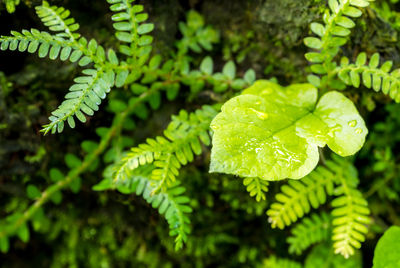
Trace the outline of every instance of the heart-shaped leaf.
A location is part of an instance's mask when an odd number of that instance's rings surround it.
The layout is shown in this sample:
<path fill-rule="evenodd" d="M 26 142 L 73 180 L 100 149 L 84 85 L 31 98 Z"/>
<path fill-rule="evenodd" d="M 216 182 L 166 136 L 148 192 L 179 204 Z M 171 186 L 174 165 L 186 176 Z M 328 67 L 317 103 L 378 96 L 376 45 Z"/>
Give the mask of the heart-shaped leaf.
<path fill-rule="evenodd" d="M 322 96 L 317 105 L 318 91 L 312 84 L 294 84 L 285 88 L 269 81 L 261 80 L 246 90 L 239 96 L 233 98 L 224 104 L 221 111 L 211 123 L 211 127 L 214 132 L 210 171 L 232 174 L 247 177 L 257 177 L 268 180 L 279 180 L 287 178 L 298 179 L 303 177 L 312 171 L 318 163 L 319 157 L 318 147 L 323 147 L 327 144 L 333 151 L 342 156 L 352 155 L 358 151 L 364 143 L 367 132 L 364 122 L 353 103 L 342 94 L 334 91 L 329 92 Z"/>

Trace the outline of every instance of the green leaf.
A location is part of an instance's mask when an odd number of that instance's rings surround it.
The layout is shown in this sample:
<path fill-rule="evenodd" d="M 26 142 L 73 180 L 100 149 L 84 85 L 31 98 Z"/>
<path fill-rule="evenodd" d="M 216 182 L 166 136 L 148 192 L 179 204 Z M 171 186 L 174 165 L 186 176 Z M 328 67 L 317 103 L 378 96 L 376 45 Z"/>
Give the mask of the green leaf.
<path fill-rule="evenodd" d="M 222 112 L 217 115 L 211 123 L 211 127 L 214 132 L 211 159 L 210 172 L 219 172 L 238 175 L 245 177 L 257 177 L 267 180 L 281 180 L 286 178 L 299 179 L 311 172 L 316 165 L 319 159 L 318 147 L 328 146 L 339 155 L 346 156 L 356 153 L 364 143 L 367 130 L 363 121 L 353 103 L 342 94 L 334 91 L 326 93 L 317 104 L 317 89 L 310 84 L 295 84 L 285 88 L 269 81 L 259 80 L 251 87 L 245 90 L 242 95 L 233 98 L 223 105 Z"/>
<path fill-rule="evenodd" d="M 313 22 L 314 23 L 311 23 L 310 27 L 313 32 L 317 35 L 322 37 L 325 33 L 325 29 L 323 25 L 322 24 Z"/>
<path fill-rule="evenodd" d="M 127 106 L 123 101 L 116 99 L 111 99 L 109 103 L 109 106 L 112 112 L 117 113 L 119 113 L 123 111 L 127 108 Z"/>
<path fill-rule="evenodd" d="M 322 47 L 322 43 L 320 39 L 315 37 L 307 37 L 304 39 L 304 43 L 307 47 L 315 49 L 321 49 Z"/>
<path fill-rule="evenodd" d="M 206 74 L 211 75 L 213 72 L 213 61 L 211 57 L 207 56 L 208 57 L 205 57 L 201 63 L 200 68 L 201 71 Z"/>
<path fill-rule="evenodd" d="M 319 53 L 314 52 L 310 52 L 305 54 L 305 58 L 310 62 L 315 63 L 320 63 L 324 61 L 324 55 Z"/>
<path fill-rule="evenodd" d="M 400 267 L 400 226 L 393 226 L 389 228 L 379 240 L 377 245 L 375 249 L 373 261 L 373 268 L 383 268 Z"/>
<path fill-rule="evenodd" d="M 371 56 L 369 64 L 369 67 L 373 68 L 377 68 L 378 64 L 379 66 L 379 61 L 380 57 L 379 53 L 375 53 Z"/>
<path fill-rule="evenodd" d="M 307 78 L 308 82 L 316 87 L 320 87 L 321 83 L 321 79 L 318 76 L 314 75 L 308 75 Z"/>
<path fill-rule="evenodd" d="M 17 233 L 18 237 L 24 242 L 25 242 L 25 243 L 29 241 L 30 234 L 28 226 L 25 224 L 24 224 L 18 229 Z"/>
<path fill-rule="evenodd" d="M 73 193 L 75 193 L 79 192 L 79 191 L 81 187 L 81 180 L 79 177 L 71 181 L 71 183 L 69 185 L 70 188 Z"/>
<path fill-rule="evenodd" d="M 129 71 L 127 70 L 123 70 L 118 72 L 116 77 L 115 84 L 116 87 L 122 87 L 124 84 L 129 74 Z"/>
<path fill-rule="evenodd" d="M 28 198 L 33 199 L 35 199 L 41 196 L 41 192 L 40 191 L 36 186 L 32 185 L 28 185 L 26 189 L 27 194 Z"/>
<path fill-rule="evenodd" d="M 230 61 L 226 63 L 223 68 L 223 74 L 225 75 L 232 80 L 235 78 L 236 72 L 236 67 L 233 61 Z"/>
<path fill-rule="evenodd" d="M 141 34 L 139 35 L 145 34 L 151 32 L 154 28 L 154 24 L 148 23 L 140 25 L 137 29 L 138 34 Z"/>
<path fill-rule="evenodd" d="M 55 182 L 60 181 L 64 179 L 64 176 L 60 170 L 55 168 L 51 168 L 49 174 L 52 181 Z"/>
<path fill-rule="evenodd" d="M 80 159 L 76 156 L 72 154 L 68 153 L 65 156 L 65 161 L 67 165 L 70 169 L 76 168 L 80 166 L 81 166 L 82 163 Z"/>
<path fill-rule="evenodd" d="M 1 237 L 0 240 L 0 250 L 2 253 L 6 253 L 9 249 L 9 241 L 7 237 Z"/>
<path fill-rule="evenodd" d="M 367 7 L 369 4 L 370 3 L 366 0 L 350 0 L 350 4 L 358 7 Z"/>
<path fill-rule="evenodd" d="M 116 54 L 114 50 L 110 49 L 109 51 L 108 49 L 108 57 L 111 63 L 117 65 L 119 64 L 119 62 Z"/>
<path fill-rule="evenodd" d="M 361 66 L 365 65 L 367 58 L 366 54 L 367 53 L 363 52 L 359 54 L 358 55 L 356 60 L 356 64 L 357 66 Z"/>
<path fill-rule="evenodd" d="M 256 79 L 256 74 L 254 70 L 253 69 L 249 69 L 244 75 L 244 79 L 249 85 L 253 84 Z"/>
<path fill-rule="evenodd" d="M 57 191 L 53 193 L 50 198 L 53 203 L 56 204 L 56 205 L 61 203 L 62 199 L 62 193 L 59 191 Z"/>

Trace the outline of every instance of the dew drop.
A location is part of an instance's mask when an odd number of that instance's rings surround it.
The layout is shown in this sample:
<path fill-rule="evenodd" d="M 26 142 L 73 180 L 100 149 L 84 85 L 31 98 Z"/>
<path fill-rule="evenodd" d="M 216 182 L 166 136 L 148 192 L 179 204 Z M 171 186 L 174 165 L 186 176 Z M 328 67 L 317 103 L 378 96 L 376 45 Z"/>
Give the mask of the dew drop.
<path fill-rule="evenodd" d="M 258 101 L 254 104 L 259 105 L 261 104 L 261 101 Z"/>
<path fill-rule="evenodd" d="M 363 132 L 361 128 L 358 128 L 354 131 L 358 134 L 361 134 Z"/>
<path fill-rule="evenodd" d="M 272 93 L 272 90 L 270 89 L 266 89 L 262 91 L 261 94 L 262 95 L 267 95 Z"/>
<path fill-rule="evenodd" d="M 355 127 L 357 125 L 357 121 L 355 120 L 351 120 L 353 121 L 349 121 L 348 124 L 350 127 Z"/>
<path fill-rule="evenodd" d="M 268 118 L 268 114 L 266 113 L 261 112 L 256 110 L 252 108 L 251 109 L 255 114 L 256 112 L 257 117 L 262 120 L 264 120 Z"/>

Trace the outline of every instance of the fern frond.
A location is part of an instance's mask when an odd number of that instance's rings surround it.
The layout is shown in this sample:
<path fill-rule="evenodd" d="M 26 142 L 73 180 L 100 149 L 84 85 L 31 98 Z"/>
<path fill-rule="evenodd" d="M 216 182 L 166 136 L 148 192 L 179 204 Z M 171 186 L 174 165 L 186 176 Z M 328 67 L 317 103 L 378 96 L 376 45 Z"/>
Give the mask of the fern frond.
<path fill-rule="evenodd" d="M 268 188 L 269 182 L 256 177 L 248 177 L 243 180 L 243 185 L 245 186 L 251 197 L 255 197 L 256 201 L 259 202 L 262 200 L 266 200 L 266 196 L 265 193 L 268 192 Z"/>
<path fill-rule="evenodd" d="M 204 106 L 202 109 L 190 114 L 183 110 L 178 115 L 172 117 L 172 121 L 164 132 L 165 138 L 160 136 L 155 139 L 147 139 L 147 143 L 142 144 L 132 149 L 124 159 L 121 164 L 117 169 L 114 176 L 114 180 L 119 181 L 126 180 L 129 176 L 129 171 L 133 170 L 141 166 L 153 163 L 153 161 L 156 168 L 153 171 L 151 176 L 152 180 L 159 181 L 159 188 L 166 183 L 169 185 L 174 182 L 181 166 L 193 161 L 195 155 L 200 155 L 202 151 L 201 142 L 206 145 L 210 145 L 210 139 L 208 132 L 210 123 L 217 113 L 215 109 L 210 106 Z"/>
<path fill-rule="evenodd" d="M 165 192 L 154 194 L 156 188 L 159 182 L 152 181 L 150 177 L 151 167 L 148 166 L 140 170 L 140 173 L 134 174 L 131 173 L 130 177 L 126 180 L 122 181 L 117 181 L 115 185 L 117 189 L 124 193 L 134 193 L 137 195 L 142 195 L 145 200 L 154 208 L 158 210 L 161 215 L 164 215 L 169 225 L 170 231 L 170 236 L 175 237 L 175 249 L 178 250 L 182 248 L 184 243 L 186 242 L 191 231 L 190 226 L 190 221 L 188 214 L 192 212 L 192 209 L 189 204 L 190 199 L 183 193 L 187 190 L 182 186 L 181 186 L 179 181 L 175 181 Z"/>
<path fill-rule="evenodd" d="M 278 193 L 275 197 L 277 202 L 272 204 L 267 213 L 270 222 L 273 228 L 277 227 L 281 229 L 295 222 L 305 214 L 310 212 L 311 207 L 315 209 L 326 202 L 326 196 L 333 194 L 335 178 L 335 174 L 327 167 L 319 166 L 318 168 L 308 175 L 300 180 L 289 180 L 288 184 L 281 186 L 281 193 Z M 328 161 L 328 163 L 336 167 L 339 164 L 332 161 Z"/>
<path fill-rule="evenodd" d="M 292 236 L 288 237 L 287 241 L 290 245 L 289 249 L 289 253 L 295 253 L 299 255 L 306 249 L 311 245 L 326 240 L 330 240 L 331 232 L 331 216 L 323 212 L 319 215 L 317 214 L 313 214 L 309 217 L 303 219 L 301 223 L 297 224 L 292 230 Z"/>
<path fill-rule="evenodd" d="M 379 68 L 379 63 L 380 57 L 378 53 L 373 54 L 368 63 L 366 53 L 362 52 L 357 57 L 356 62 L 350 64 L 348 58 L 344 57 L 342 58 L 340 66 L 335 69 L 338 74 L 338 76 L 346 85 L 351 85 L 357 88 L 362 84 L 368 88 L 372 88 L 375 92 L 381 91 L 389 96 L 397 102 L 400 102 L 400 69 L 397 69 L 390 72 L 393 64 L 392 61 L 385 61 Z"/>
<path fill-rule="evenodd" d="M 277 256 L 272 256 L 269 258 L 264 260 L 263 263 L 262 268 L 302 268 L 302 265 L 299 263 L 288 259 L 280 258 L 275 257 Z"/>
<path fill-rule="evenodd" d="M 306 53 L 305 56 L 308 61 L 312 63 L 311 69 L 314 73 L 322 75 L 327 73 L 335 67 L 332 61 L 339 51 L 339 47 L 345 44 L 347 41 L 346 37 L 352 32 L 349 30 L 356 26 L 352 18 L 360 17 L 362 13 L 359 8 L 367 7 L 372 0 L 328 0 L 330 11 L 326 11 L 323 18 L 324 24 L 314 22 L 310 25 L 311 31 L 319 37 L 306 37 L 304 40 L 305 45 L 316 51 L 314 52 Z M 316 85 L 319 83 L 319 78 L 314 75 L 309 76 L 309 81 Z"/>
<path fill-rule="evenodd" d="M 4 0 L 3 2 L 5 3 L 6 9 L 8 13 L 12 13 L 15 12 L 16 6 L 18 6 L 20 4 L 20 0 Z"/>
<path fill-rule="evenodd" d="M 45 26 L 49 27 L 50 30 L 56 32 L 61 32 L 56 34 L 58 36 L 69 39 L 72 41 L 77 39 L 80 37 L 80 33 L 75 33 L 79 28 L 79 24 L 75 22 L 75 18 L 70 18 L 70 11 L 62 7 L 50 6 L 47 1 L 43 1 L 42 5 L 35 8 L 38 16 L 41 19 Z"/>
<path fill-rule="evenodd" d="M 0 36 L 0 50 L 7 50 L 25 52 L 33 53 L 37 52 L 40 58 L 48 57 L 53 60 L 58 59 L 64 61 L 68 60 L 72 62 L 77 62 L 81 66 L 85 66 L 92 62 L 93 62 L 101 66 L 105 66 L 105 53 L 103 48 L 96 43 L 93 39 L 88 43 L 86 39 L 82 37 L 78 41 L 74 42 L 65 39 L 59 36 L 54 36 L 46 32 L 33 29 L 30 31 L 24 30 L 20 33 L 15 31 L 10 32 L 12 36 Z"/>
<path fill-rule="evenodd" d="M 120 41 L 128 45 L 120 45 L 119 49 L 121 53 L 139 60 L 139 65 L 142 65 L 147 58 L 151 51 L 151 44 L 153 40 L 153 37 L 147 34 L 151 32 L 154 28 L 153 23 L 144 23 L 148 18 L 148 14 L 143 12 L 143 5 L 133 5 L 134 0 L 106 0 L 110 5 L 111 3 L 110 10 L 117 13 L 112 16 L 112 20 L 114 21 L 113 26 L 116 30 L 115 36 Z"/>
<path fill-rule="evenodd" d="M 358 181 L 356 169 L 351 173 L 347 173 L 348 177 L 340 177 L 340 185 L 335 189 L 334 193 L 337 197 L 332 202 L 332 207 L 334 208 L 331 213 L 333 218 L 332 225 L 334 226 L 332 239 L 334 243 L 333 246 L 336 254 L 340 254 L 347 258 L 355 253 L 355 249 L 359 249 L 361 246 L 361 242 L 365 241 L 365 235 L 368 231 L 366 225 L 370 223 L 369 215 L 370 213 L 367 202 L 363 197 L 360 191 L 357 190 Z"/>
<path fill-rule="evenodd" d="M 52 112 L 52 116 L 49 117 L 50 123 L 40 130 L 46 134 L 50 131 L 54 134 L 57 130 L 60 134 L 64 127 L 64 123 L 66 120 L 71 128 L 75 128 L 75 122 L 73 116 L 83 123 L 86 122 L 86 118 L 83 113 L 84 113 L 90 116 L 94 114 L 94 111 L 97 111 L 101 102 L 114 84 L 115 73 L 111 70 L 106 71 L 91 69 L 87 69 L 83 71 L 84 76 L 81 76 L 74 79 L 75 84 L 69 88 L 69 93 L 65 95 L 65 100 L 56 110 Z"/>

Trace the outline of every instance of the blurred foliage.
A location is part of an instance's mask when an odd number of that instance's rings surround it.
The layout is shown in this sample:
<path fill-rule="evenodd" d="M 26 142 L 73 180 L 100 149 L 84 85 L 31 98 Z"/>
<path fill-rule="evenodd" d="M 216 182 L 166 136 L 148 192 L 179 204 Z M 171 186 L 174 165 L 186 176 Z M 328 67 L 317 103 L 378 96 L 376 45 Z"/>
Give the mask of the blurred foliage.
<path fill-rule="evenodd" d="M 324 235 L 312 241 L 320 243 L 298 256 L 288 254 L 290 231 L 272 230 L 264 213 L 281 187 L 280 183 L 258 186 L 257 181 L 208 173 L 209 147 L 202 146 L 203 154 L 196 157 L 177 175 L 190 199 L 191 234 L 183 250 L 176 252 L 173 238 L 169 237 L 168 224 L 141 196 L 113 191 L 92 192 L 92 188 L 108 175 L 102 171 L 124 157 L 125 149 L 147 142 L 145 138 L 160 135 L 170 121 L 170 116 L 182 109 L 193 111 L 206 103 L 225 101 L 254 80 L 256 75 L 248 70 L 253 68 L 258 77 L 274 77 L 284 85 L 294 81 L 303 82 L 309 67 L 303 55 L 308 49 L 300 43 L 309 33 L 309 23 L 320 19 L 327 5 L 324 0 L 246 1 L 141 1 L 155 26 L 153 51 L 162 56 L 162 60 L 154 59 L 146 80 L 110 93 L 102 109 L 86 122 L 55 136 L 42 136 L 38 131 L 47 121 L 46 116 L 60 104 L 65 90 L 79 71 L 78 64 L 43 61 L 32 55 L 21 55 L 14 52 L 1 52 L 0 59 L 0 141 L 0 233 L 5 230 L 5 226 L 22 217 L 47 190 L 52 192 L 49 202 L 32 213 L 31 218 L 8 239 L 0 239 L 0 267 L 281 267 L 319 267 L 329 258 L 329 267 L 371 267 L 374 248 L 381 234 L 391 225 L 400 225 L 400 186 L 399 165 L 400 133 L 399 105 L 391 102 L 390 98 L 362 87 L 347 92 L 365 118 L 370 131 L 366 144 L 355 160 L 360 184 L 358 188 L 368 200 L 372 221 L 366 241 L 360 251 L 348 260 L 333 254 L 330 241 Z M 344 47 L 343 54 L 353 60 L 360 51 L 379 52 L 384 60 L 391 60 L 399 66 L 400 2 L 393 0 L 380 0 L 364 10 L 364 16 L 357 21 L 352 37 Z M 68 0 L 48 2 L 67 7 L 81 24 L 81 32 L 104 46 L 118 49 L 116 40 L 106 1 L 84 1 Z M 9 30 L 36 27 L 43 29 L 31 8 L 41 1 L 6 1 L 0 1 L 0 33 L 6 35 Z M 158 81 L 179 83 L 179 95 L 175 84 L 125 114 L 131 96 L 138 97 Z M 50 187 L 71 177 L 75 179 L 62 191 Z M 97 153 L 96 149 L 102 141 L 108 141 L 102 153 Z M 80 172 L 82 163 L 88 163 L 86 172 Z M 113 120 L 123 117 L 123 127 Z"/>

